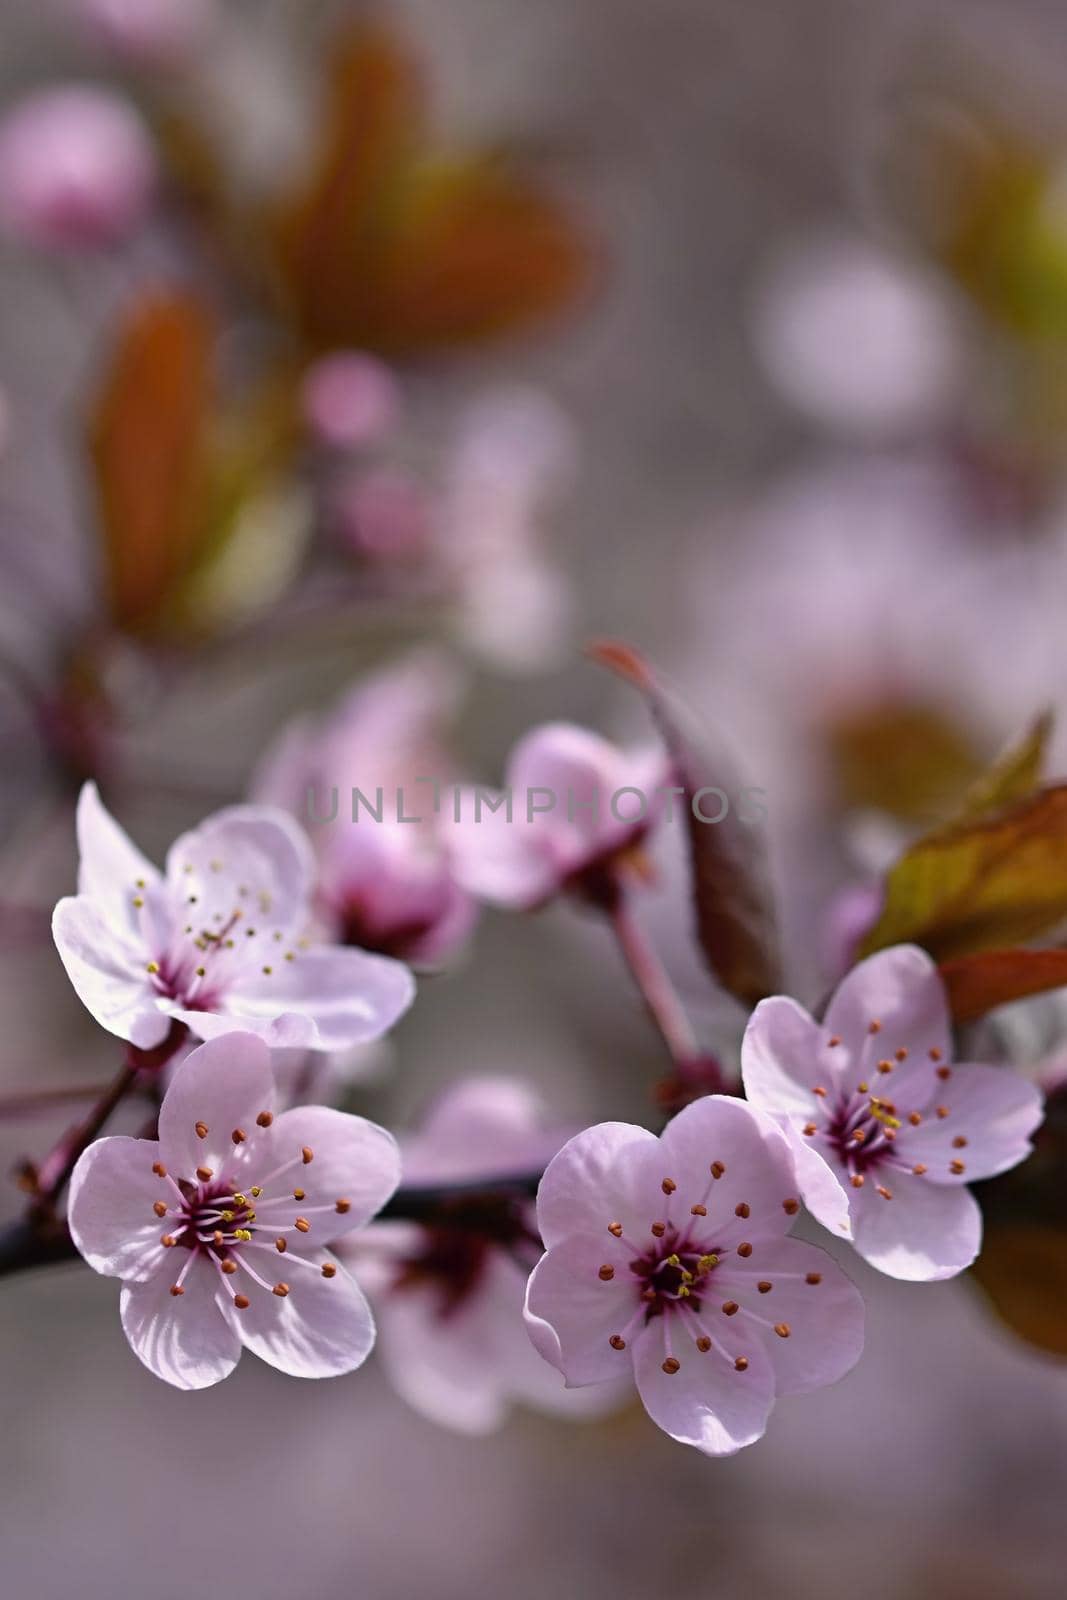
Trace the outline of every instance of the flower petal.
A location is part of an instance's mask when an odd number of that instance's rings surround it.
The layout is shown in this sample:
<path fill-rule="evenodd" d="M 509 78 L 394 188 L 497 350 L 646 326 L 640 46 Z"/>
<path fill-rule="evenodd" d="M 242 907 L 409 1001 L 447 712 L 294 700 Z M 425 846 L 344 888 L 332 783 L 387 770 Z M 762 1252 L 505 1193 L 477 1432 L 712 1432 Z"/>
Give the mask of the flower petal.
<path fill-rule="evenodd" d="M 183 1390 L 205 1389 L 229 1375 L 240 1357 L 240 1341 L 217 1304 L 217 1274 L 204 1256 L 198 1256 L 187 1269 L 180 1297 L 170 1292 L 179 1268 L 187 1265 L 187 1251 L 172 1250 L 166 1254 L 186 1258 L 172 1266 L 170 1261 L 148 1282 L 122 1286 L 120 1309 L 124 1331 L 135 1354 L 156 1376 Z"/>
<path fill-rule="evenodd" d="M 898 1048 L 909 1051 L 908 1099 L 917 1102 L 935 1083 L 931 1053 L 948 1061 L 952 1052 L 950 1018 L 944 988 L 936 966 L 928 954 L 917 946 L 903 945 L 879 952 L 858 964 L 843 980 L 827 1007 L 825 1025 L 830 1035 L 842 1038 L 842 1048 L 849 1052 L 849 1085 L 870 1074 L 880 1058 L 894 1059 Z M 913 1080 L 916 1074 L 922 1074 L 922 1084 Z"/>
<path fill-rule="evenodd" d="M 505 805 L 502 795 L 483 789 L 461 789 L 447 836 L 456 881 L 470 894 L 491 904 L 510 909 L 530 909 L 550 897 L 559 888 L 561 872 L 550 834 L 541 827 L 526 822 L 526 794 L 514 797 Z"/>
<path fill-rule="evenodd" d="M 660 1206 L 669 1221 L 689 1223 L 692 1204 L 705 1204 L 708 1215 L 700 1228 L 713 1232 L 717 1244 L 727 1245 L 763 1234 L 787 1234 L 792 1224 L 798 1198 L 792 1158 L 786 1136 L 774 1120 L 734 1096 L 710 1095 L 692 1103 L 671 1120 L 660 1139 L 661 1179 L 677 1186 L 668 1200 L 661 1197 Z"/>
<path fill-rule="evenodd" d="M 460 1079 L 446 1089 L 434 1103 L 418 1133 L 402 1140 L 404 1174 L 409 1182 L 430 1183 L 489 1176 L 509 1176 L 543 1169 L 568 1137 L 562 1130 L 547 1131 L 543 1126 L 544 1108 L 542 1101 L 528 1084 L 512 1079 L 485 1076 Z"/>
<path fill-rule="evenodd" d="M 689 1444 L 712 1456 L 730 1454 L 762 1437 L 774 1399 L 774 1374 L 760 1340 L 748 1337 L 746 1329 L 732 1325 L 715 1339 L 712 1348 L 702 1353 L 681 1327 L 680 1319 L 656 1318 L 637 1337 L 634 1354 L 635 1375 L 641 1400 L 653 1421 L 677 1441 Z M 669 1354 L 680 1363 L 678 1370 L 668 1375 L 662 1365 Z M 740 1355 L 748 1365 L 738 1371 L 733 1362 Z"/>
<path fill-rule="evenodd" d="M 782 995 L 760 1001 L 748 1023 L 742 1044 L 741 1060 L 745 1092 L 751 1104 L 772 1114 L 806 1121 L 810 1118 L 815 1088 L 828 1086 L 835 1067 L 834 1051 L 827 1048 L 828 1031 L 818 1026 L 801 1005 Z"/>
<path fill-rule="evenodd" d="M 528 1316 L 548 1324 L 558 1338 L 560 1367 L 569 1386 L 597 1383 L 624 1375 L 628 1371 L 629 1325 L 642 1308 L 635 1277 L 629 1271 L 630 1250 L 607 1234 L 602 1236 L 578 1233 L 551 1248 L 534 1269 L 527 1284 L 526 1305 Z M 626 1334 L 627 1342 L 624 1351 L 611 1347 L 611 1337 Z M 614 1266 L 614 1275 L 605 1282 L 600 1275 L 602 1266 Z M 548 1347 L 543 1339 L 533 1338 L 537 1349 L 547 1358 Z"/>
<path fill-rule="evenodd" d="M 273 1156 L 279 1163 L 310 1150 L 313 1159 L 298 1166 L 299 1183 L 307 1196 L 300 1206 L 305 1210 L 320 1205 L 332 1206 L 340 1199 L 348 1204 L 347 1212 L 316 1215 L 312 1225 L 312 1237 L 320 1246 L 368 1222 L 393 1194 L 400 1180 L 400 1153 L 395 1139 L 385 1129 L 361 1117 L 323 1106 L 300 1106 L 278 1116 L 271 1131 Z M 264 1184 L 264 1204 L 270 1199 L 275 1186 Z M 288 1192 L 292 1186 L 291 1179 L 281 1187 Z"/>
<path fill-rule="evenodd" d="M 635 1169 L 657 1152 L 658 1142 L 655 1136 L 640 1126 L 619 1122 L 605 1122 L 586 1129 L 568 1141 L 550 1162 L 539 1185 L 537 1200 L 537 1223 L 546 1249 L 562 1242 L 577 1230 L 587 1230 L 610 1241 L 607 1225 L 613 1221 L 646 1229 L 649 1220 L 635 1204 L 639 1192 L 634 1185 Z"/>
<path fill-rule="evenodd" d="M 227 922 L 238 909 L 258 928 L 301 929 L 314 873 L 312 852 L 304 832 L 285 812 L 266 807 L 236 806 L 221 811 L 206 819 L 198 828 L 180 837 L 167 853 L 166 880 L 172 895 L 183 902 L 194 901 L 198 922 L 209 927 L 215 918 Z"/>
<path fill-rule="evenodd" d="M 762 1318 L 760 1337 L 775 1373 L 775 1394 L 806 1393 L 836 1382 L 858 1361 L 864 1345 L 864 1303 L 857 1288 L 825 1252 L 800 1240 L 786 1239 L 756 1250 L 748 1260 L 731 1259 L 715 1272 L 715 1283 L 727 1289 L 745 1312 Z M 779 1326 L 789 1330 L 784 1338 L 774 1330 Z M 760 1283 L 773 1286 L 761 1292 Z M 809 1274 L 818 1281 L 808 1282 Z"/>
<path fill-rule="evenodd" d="M 1043 1098 L 1037 1087 L 1010 1068 L 987 1065 L 955 1064 L 939 1088 L 939 1106 L 947 1115 L 928 1114 L 917 1128 L 905 1122 L 898 1133 L 894 1153 L 906 1163 L 924 1162 L 929 1182 L 955 1184 L 992 1177 L 1017 1165 L 1031 1150 L 1030 1136 L 1043 1119 Z"/>
<path fill-rule="evenodd" d="M 121 1136 L 98 1139 L 83 1152 L 72 1173 L 67 1217 L 75 1245 L 91 1267 L 99 1273 L 132 1281 L 145 1281 L 159 1269 L 167 1252 L 159 1241 L 168 1224 L 157 1216 L 152 1206 L 162 1200 L 169 1206 L 175 1202 L 174 1190 L 151 1169 L 160 1160 L 158 1142 Z"/>
<path fill-rule="evenodd" d="M 272 1046 L 340 1050 L 381 1037 L 406 1012 L 414 997 L 414 980 L 408 968 L 396 960 L 355 949 L 319 947 L 297 953 L 293 961 L 281 959 L 268 963 L 270 971 L 252 966 L 233 982 L 222 1000 L 222 1014 L 264 1036 Z"/>
<path fill-rule="evenodd" d="M 170 1016 L 161 1008 L 147 972 L 146 954 L 129 940 L 97 901 L 81 895 L 60 899 L 53 914 L 52 929 L 56 947 L 75 992 L 97 1022 L 109 1032 L 148 1050 L 161 1043 L 170 1029 Z"/>
<path fill-rule="evenodd" d="M 954 1276 L 973 1262 L 981 1245 L 982 1219 L 979 1206 L 967 1188 L 930 1183 L 927 1178 L 898 1173 L 892 1181 L 892 1200 L 882 1199 L 871 1184 L 853 1193 L 854 1247 L 872 1266 L 892 1277 L 913 1281 L 932 1281 Z"/>
<path fill-rule="evenodd" d="M 190 1180 L 197 1167 L 206 1167 L 219 1174 L 248 1159 L 248 1142 L 241 1142 L 239 1155 L 231 1134 L 238 1128 L 255 1139 L 257 1115 L 273 1108 L 274 1088 L 269 1051 L 260 1039 L 245 1032 L 207 1042 L 191 1052 L 177 1067 L 159 1112 L 159 1139 L 163 1162 L 177 1174 Z M 197 1125 L 208 1130 L 202 1138 L 197 1131 Z"/>
<path fill-rule="evenodd" d="M 290 1262 L 285 1267 L 290 1292 L 283 1298 L 254 1286 L 248 1291 L 250 1305 L 239 1311 L 229 1297 L 229 1288 L 219 1287 L 220 1302 L 241 1343 L 268 1364 L 292 1376 L 310 1378 L 332 1377 L 355 1370 L 364 1362 L 375 1341 L 375 1323 L 365 1295 L 349 1272 L 324 1251 L 303 1252 L 313 1265 L 301 1268 Z M 319 1270 L 325 1262 L 336 1266 L 336 1273 L 327 1280 Z"/>
<path fill-rule="evenodd" d="M 155 888 L 161 884 L 160 872 L 140 851 L 103 805 L 94 782 L 86 782 L 80 791 L 76 816 L 76 829 L 79 852 L 78 894 L 91 896 L 128 931 L 136 927 L 134 900 L 143 890 Z"/>

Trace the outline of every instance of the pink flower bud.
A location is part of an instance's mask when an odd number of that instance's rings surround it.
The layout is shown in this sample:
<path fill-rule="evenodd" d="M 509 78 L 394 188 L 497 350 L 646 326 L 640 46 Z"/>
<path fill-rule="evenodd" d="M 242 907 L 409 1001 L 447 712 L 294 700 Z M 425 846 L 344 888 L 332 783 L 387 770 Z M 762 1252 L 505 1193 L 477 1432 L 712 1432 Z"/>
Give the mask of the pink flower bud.
<path fill-rule="evenodd" d="M 345 480 L 336 495 L 332 509 L 332 522 L 339 542 L 362 559 L 378 562 L 405 561 L 416 559 L 425 551 L 431 540 L 431 513 L 426 494 L 413 477 L 399 469 L 383 468 Z"/>
<path fill-rule="evenodd" d="M 67 0 L 70 10 L 92 42 L 118 58 L 136 65 L 170 65 L 183 59 L 203 40 L 216 16 L 215 0 Z"/>
<path fill-rule="evenodd" d="M 397 382 L 389 368 L 375 357 L 358 352 L 344 352 L 322 358 L 311 367 L 305 378 L 302 396 L 303 413 L 306 426 L 321 445 L 331 449 L 353 449 L 377 442 L 395 423 L 401 407 Z"/>
<path fill-rule="evenodd" d="M 50 249 L 80 249 L 100 245 L 118 237 L 135 226 L 148 206 L 156 175 L 155 157 L 148 133 L 135 111 L 118 97 L 90 87 L 71 85 L 39 92 L 18 103 L 0 123 L 0 225 L 23 242 Z"/>

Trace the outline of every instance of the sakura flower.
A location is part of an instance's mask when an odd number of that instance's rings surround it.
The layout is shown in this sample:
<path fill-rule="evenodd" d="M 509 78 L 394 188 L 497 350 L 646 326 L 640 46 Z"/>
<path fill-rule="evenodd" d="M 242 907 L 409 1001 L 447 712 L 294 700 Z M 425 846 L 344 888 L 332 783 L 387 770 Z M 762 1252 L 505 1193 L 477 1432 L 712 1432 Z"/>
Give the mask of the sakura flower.
<path fill-rule="evenodd" d="M 597 894 L 649 832 L 667 776 L 667 764 L 659 751 L 625 751 L 579 726 L 555 722 L 531 730 L 515 747 L 507 763 L 505 791 L 472 790 L 458 795 L 454 847 L 459 881 L 482 900 L 511 909 L 528 909 L 543 904 L 564 889 Z"/>
<path fill-rule="evenodd" d="M 13 235 L 31 244 L 51 249 L 80 249 L 108 243 L 134 227 L 147 207 L 156 176 L 155 156 L 147 130 L 135 110 L 116 96 L 91 87 L 72 85 L 37 92 L 13 107 L 0 125 L 0 222 Z"/>
<path fill-rule="evenodd" d="M 1004 1172 L 1021 1162 L 1031 1149 L 1029 1137 L 1042 1119 L 1042 1096 L 1032 1084 L 1006 1067 L 953 1063 L 949 1013 L 942 983 L 931 957 L 916 946 L 899 946 L 865 959 L 842 980 L 820 1024 L 788 997 L 763 1000 L 751 1018 L 743 1043 L 742 1064 L 746 1096 L 783 1126 L 795 1154 L 798 1187 L 808 1207 L 826 1227 L 848 1238 L 873 1266 L 897 1279 L 930 1280 L 953 1276 L 975 1260 L 981 1241 L 981 1211 L 965 1184 Z"/>
<path fill-rule="evenodd" d="M 375 443 L 395 422 L 401 406 L 398 385 L 390 369 L 376 357 L 357 351 L 341 351 L 321 358 L 312 365 L 305 377 L 301 392 L 301 404 L 305 424 L 317 442 L 325 448 L 337 450 L 353 449 Z"/>
<path fill-rule="evenodd" d="M 572 1415 L 583 1405 L 533 1349 L 522 1324 L 527 1272 L 540 1253 L 532 1199 L 493 1190 L 493 1181 L 541 1169 L 564 1141 L 565 1133 L 544 1131 L 540 1104 L 525 1086 L 504 1079 L 478 1078 L 459 1082 L 442 1096 L 418 1133 L 400 1143 L 406 1184 L 462 1184 L 465 1190 L 425 1224 L 377 1223 L 354 1241 L 346 1256 L 372 1300 L 383 1335 L 380 1355 L 395 1390 L 416 1409 L 442 1425 L 475 1435 L 501 1426 L 513 1401 Z"/>
<path fill-rule="evenodd" d="M 52 929 L 62 961 L 80 999 L 104 1028 L 146 1050 L 161 1043 L 176 1020 L 202 1039 L 238 1030 L 256 1033 L 276 1047 L 336 1050 L 379 1037 L 401 1016 L 413 998 L 412 976 L 402 964 L 358 950 L 307 945 L 303 938 L 314 869 L 305 836 L 283 812 L 241 805 L 218 812 L 172 845 L 163 874 L 147 861 L 105 810 L 93 784 L 83 787 L 76 816 L 81 863 L 77 895 L 58 902 Z"/>
<path fill-rule="evenodd" d="M 443 731 L 458 699 L 459 684 L 447 661 L 433 651 L 418 652 L 359 683 L 321 720 L 302 719 L 289 725 L 267 753 L 253 782 L 255 796 L 314 822 L 311 838 L 320 869 L 316 909 L 334 936 L 345 943 L 417 963 L 440 963 L 453 954 L 470 932 L 478 912 L 474 900 L 457 882 L 447 837 L 440 820 L 450 763 Z"/>
<path fill-rule="evenodd" d="M 94 1271 L 123 1280 L 120 1317 L 133 1351 L 154 1374 L 181 1389 L 205 1388 L 229 1375 L 245 1347 L 279 1370 L 301 1377 L 328 1377 L 360 1367 L 375 1341 L 374 1322 L 363 1292 L 325 1247 L 366 1222 L 389 1199 L 399 1180 L 399 1156 L 392 1135 L 371 1122 L 321 1106 L 305 1106 L 274 1115 L 269 1049 L 247 1032 L 208 1042 L 192 1052 L 180 1066 L 160 1108 L 158 1140 L 108 1136 L 95 1142 L 82 1154 L 72 1175 L 68 1221 L 75 1244 Z"/>
<path fill-rule="evenodd" d="M 822 1250 L 786 1236 L 799 1209 L 788 1142 L 772 1121 L 735 1098 L 715 1095 L 693 1103 L 675 1117 L 659 1139 L 641 1127 L 609 1122 L 586 1130 L 564 1146 L 545 1172 L 537 1198 L 537 1222 L 547 1251 L 529 1279 L 525 1311 L 531 1337 L 541 1353 L 564 1373 L 568 1386 L 590 1385 L 631 1372 L 650 1417 L 671 1436 L 712 1455 L 731 1453 L 762 1436 L 776 1395 L 811 1391 L 836 1381 L 857 1361 L 863 1344 L 863 1305 L 857 1290 Z"/>

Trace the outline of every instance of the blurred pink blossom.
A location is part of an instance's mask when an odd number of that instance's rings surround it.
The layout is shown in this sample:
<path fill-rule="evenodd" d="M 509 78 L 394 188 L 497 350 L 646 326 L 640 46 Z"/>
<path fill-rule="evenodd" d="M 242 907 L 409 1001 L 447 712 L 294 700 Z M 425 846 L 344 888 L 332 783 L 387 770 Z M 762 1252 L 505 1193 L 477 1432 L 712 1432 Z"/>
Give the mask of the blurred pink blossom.
<path fill-rule="evenodd" d="M 625 751 L 584 728 L 568 723 L 549 723 L 531 730 L 517 743 L 507 762 L 505 791 L 469 790 L 459 795 L 459 821 L 451 832 L 458 879 L 470 892 L 492 904 L 512 909 L 532 909 L 569 888 L 595 890 L 602 874 L 609 876 L 649 831 L 660 803 L 655 794 L 667 781 L 667 761 L 660 750 Z"/>
<path fill-rule="evenodd" d="M 375 564 L 410 563 L 432 554 L 434 515 L 431 497 L 426 487 L 412 474 L 397 466 L 380 466 L 369 471 L 345 474 L 329 494 L 329 518 L 335 538 L 351 553 Z"/>
<path fill-rule="evenodd" d="M 169 65 L 182 62 L 196 46 L 203 42 L 217 16 L 216 0 L 66 0 L 71 14 L 92 41 L 110 53 L 135 65 Z"/>
<path fill-rule="evenodd" d="M 538 1225 L 547 1251 L 529 1279 L 526 1306 L 529 1334 L 543 1355 L 562 1371 L 570 1387 L 597 1384 L 631 1371 L 648 1415 L 671 1436 L 712 1455 L 729 1454 L 761 1437 L 776 1396 L 811 1391 L 836 1381 L 856 1363 L 863 1346 L 863 1303 L 857 1290 L 822 1250 L 786 1237 L 799 1206 L 788 1144 L 770 1120 L 733 1097 L 709 1096 L 682 1110 L 659 1139 L 641 1127 L 609 1122 L 586 1130 L 564 1146 L 545 1172 L 538 1195 Z"/>
<path fill-rule="evenodd" d="M 309 945 L 305 939 L 314 867 L 305 835 L 285 813 L 263 807 L 233 807 L 215 814 L 171 846 L 164 875 L 146 860 L 102 806 L 94 784 L 83 787 L 77 817 L 80 861 L 77 896 L 60 900 L 53 918 L 54 941 L 78 997 L 105 1029 L 145 1049 L 161 1044 L 176 1020 L 202 1039 L 236 1031 L 255 1032 L 277 1047 L 338 1050 L 382 1036 L 408 1008 L 415 991 L 409 970 L 398 962 L 359 950 Z"/>
<path fill-rule="evenodd" d="M 536 1354 L 522 1326 L 526 1275 L 540 1251 L 532 1201 L 491 1193 L 492 1180 L 541 1170 L 568 1135 L 545 1130 L 542 1105 L 526 1086 L 506 1079 L 463 1079 L 440 1096 L 419 1132 L 400 1142 L 405 1184 L 459 1183 L 468 1187 L 433 1224 L 379 1223 L 359 1238 L 345 1254 L 372 1300 L 381 1331 L 380 1355 L 396 1392 L 430 1419 L 465 1433 L 480 1434 L 501 1426 L 513 1401 L 572 1416 L 588 1409 L 581 1398 L 567 1392 L 557 1373 Z M 488 1191 L 475 1194 L 473 1186 L 484 1177 Z M 605 1398 L 610 1405 L 618 1399 L 614 1391 Z"/>
<path fill-rule="evenodd" d="M 445 744 L 445 727 L 456 706 L 460 684 L 447 659 L 428 649 L 364 679 L 323 719 L 304 718 L 288 726 L 264 757 L 252 786 L 256 799 L 283 807 L 304 821 L 330 815 L 335 796 L 337 816 L 310 829 L 318 864 L 318 910 L 333 936 L 349 944 L 419 963 L 441 963 L 467 938 L 477 914 L 474 899 L 457 883 L 450 847 L 450 833 L 443 829 L 433 786 L 448 784 L 452 761 Z M 381 820 L 357 804 L 358 820 L 352 818 L 352 792 L 358 789 Z"/>
<path fill-rule="evenodd" d="M 981 1212 L 965 1183 L 999 1174 L 1017 1165 L 1031 1151 L 1030 1136 L 1042 1120 L 1042 1098 L 1036 1087 L 1003 1066 L 953 1064 L 950 1016 L 942 983 L 932 959 L 916 946 L 898 946 L 874 955 L 854 968 L 837 989 L 820 1024 L 793 1000 L 780 996 L 761 1002 L 748 1025 L 742 1051 L 743 1081 L 750 1102 L 775 1117 L 788 1135 L 797 1165 L 797 1181 L 806 1204 L 827 1229 L 850 1239 L 869 1263 L 892 1277 L 915 1280 L 950 1278 L 973 1262 L 981 1243 Z"/>
<path fill-rule="evenodd" d="M 348 450 L 375 444 L 395 424 L 400 412 L 400 396 L 398 384 L 390 368 L 375 356 L 360 351 L 344 351 L 322 357 L 311 366 L 304 379 L 301 398 L 305 424 L 318 443 L 329 449 Z"/>
<path fill-rule="evenodd" d="M 106 1137 L 90 1145 L 77 1162 L 71 1183 L 69 1218 L 75 1244 L 95 1271 L 123 1280 L 120 1316 L 133 1351 L 155 1375 L 184 1390 L 216 1384 L 233 1370 L 244 1346 L 284 1373 L 303 1377 L 329 1377 L 360 1367 L 374 1342 L 374 1322 L 360 1287 L 324 1247 L 365 1224 L 393 1193 L 399 1180 L 399 1155 L 391 1134 L 365 1119 L 315 1105 L 273 1114 L 274 1088 L 268 1046 L 251 1034 L 233 1034 L 198 1047 L 179 1067 L 160 1107 L 158 1140 Z"/>
<path fill-rule="evenodd" d="M 108 244 L 134 228 L 146 211 L 156 182 L 156 158 L 147 130 L 133 107 L 112 93 L 84 85 L 69 85 L 35 92 L 9 109 L 0 124 L 0 223 L 12 235 L 29 244 L 50 249 L 77 250 Z"/>
<path fill-rule="evenodd" d="M 942 282 L 885 252 L 861 236 L 826 229 L 793 243 L 765 276 L 755 302 L 752 325 L 756 349 L 771 380 L 784 398 L 819 424 L 850 436 L 877 437 L 924 429 L 946 416 L 961 387 L 963 359 L 958 315 Z"/>

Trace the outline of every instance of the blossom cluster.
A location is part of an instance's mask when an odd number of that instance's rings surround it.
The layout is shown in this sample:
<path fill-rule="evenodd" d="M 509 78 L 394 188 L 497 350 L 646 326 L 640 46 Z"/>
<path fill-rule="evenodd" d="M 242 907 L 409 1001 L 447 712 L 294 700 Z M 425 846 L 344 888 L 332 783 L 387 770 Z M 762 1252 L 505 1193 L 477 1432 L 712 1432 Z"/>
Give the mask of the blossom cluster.
<path fill-rule="evenodd" d="M 380 1322 L 384 1364 L 399 1394 L 432 1418 L 470 1432 L 495 1427 L 515 1400 L 578 1416 L 619 1405 L 633 1383 L 649 1416 L 671 1436 L 709 1454 L 729 1454 L 763 1435 L 775 1398 L 831 1385 L 858 1361 L 864 1342 L 864 1300 L 837 1257 L 793 1233 L 803 1210 L 884 1274 L 927 1281 L 962 1272 L 980 1249 L 981 1213 L 966 1185 L 1018 1164 L 1043 1113 L 1039 1090 L 1010 1068 L 954 1062 L 947 999 L 934 962 L 916 946 L 889 947 L 850 970 L 818 1021 L 785 995 L 763 1000 L 747 1022 L 737 1093 L 698 1094 L 657 1134 L 627 1122 L 553 1130 L 530 1091 L 508 1079 L 461 1079 L 435 1106 L 420 1132 L 400 1139 L 364 1117 L 304 1100 L 279 1070 L 292 1050 L 329 1055 L 388 1032 L 411 1002 L 415 984 L 403 961 L 341 941 L 362 881 L 378 896 L 358 926 L 409 929 L 406 954 L 414 960 L 441 918 L 411 916 L 413 859 L 397 856 L 393 876 L 328 847 L 317 861 L 292 816 L 264 804 L 230 807 L 175 842 L 162 874 L 139 852 L 87 785 L 78 808 L 79 892 L 55 908 L 55 942 L 77 993 L 101 1025 L 127 1042 L 135 1067 L 168 1073 L 154 1138 L 90 1138 L 72 1167 L 68 1211 L 72 1242 L 94 1270 L 122 1280 L 121 1322 L 133 1350 L 156 1375 L 183 1389 L 211 1386 L 232 1371 L 243 1347 L 290 1375 L 320 1378 L 354 1370 L 368 1357 Z M 498 830 L 473 869 L 470 841 L 421 840 L 431 872 L 456 875 L 457 893 L 529 909 L 564 893 L 611 909 L 645 835 L 638 825 L 593 827 L 546 815 L 539 830 Z M 529 736 L 516 759 L 529 775 L 592 779 L 610 760 L 620 777 L 648 767 L 578 729 L 550 728 Z M 298 761 L 314 759 L 305 736 Z"/>

